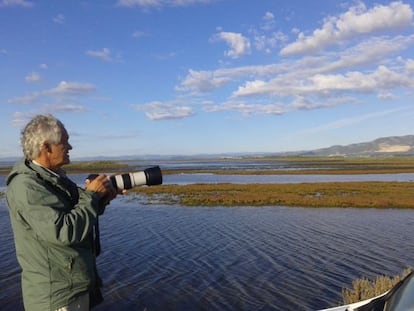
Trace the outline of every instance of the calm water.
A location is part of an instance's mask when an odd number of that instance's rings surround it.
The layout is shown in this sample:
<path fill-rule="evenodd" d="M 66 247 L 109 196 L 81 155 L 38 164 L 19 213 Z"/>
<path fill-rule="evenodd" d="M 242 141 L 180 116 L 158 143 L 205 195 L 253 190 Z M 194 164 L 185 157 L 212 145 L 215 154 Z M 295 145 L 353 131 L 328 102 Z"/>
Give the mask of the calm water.
<path fill-rule="evenodd" d="M 105 302 L 95 310 L 218 310 L 315 310 L 338 304 L 341 299 L 341 289 L 350 285 L 353 279 L 362 276 L 373 277 L 379 274 L 395 275 L 399 273 L 407 266 L 414 266 L 414 247 L 412 241 L 414 234 L 414 211 L 387 209 L 323 209 L 272 207 L 254 208 L 245 207 L 221 208 L 167 206 L 147 203 L 141 196 L 131 194 L 117 199 L 110 205 L 101 219 L 101 229 L 103 252 L 98 259 L 99 270 L 105 282 L 104 290 Z M 0 255 L 0 310 L 21 310 L 20 271 L 15 258 L 12 234 L 5 199 L 0 199 Z M 228 182 L 300 182 L 301 176 L 221 176 L 204 174 L 198 175 L 165 175 L 164 183 Z M 374 180 L 386 180 L 405 181 L 413 180 L 413 174 L 395 174 L 395 175 L 323 176 L 302 176 L 307 182 L 317 181 Z M 73 179 L 82 184 L 85 175 L 73 175 Z M 0 176 L 0 190 L 4 191 L 4 176 Z"/>

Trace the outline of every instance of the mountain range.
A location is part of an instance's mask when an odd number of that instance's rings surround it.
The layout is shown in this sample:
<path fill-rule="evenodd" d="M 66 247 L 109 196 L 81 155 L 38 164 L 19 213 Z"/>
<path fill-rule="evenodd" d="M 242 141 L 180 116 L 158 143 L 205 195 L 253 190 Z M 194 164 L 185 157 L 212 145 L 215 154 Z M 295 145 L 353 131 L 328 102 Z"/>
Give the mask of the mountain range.
<path fill-rule="evenodd" d="M 367 156 L 365 157 L 392 156 L 414 156 L 414 135 L 407 135 L 405 136 L 400 136 L 384 137 L 368 142 L 351 144 L 343 146 L 341 145 L 336 145 L 326 148 L 318 149 L 310 151 L 296 152 L 295 155 L 310 156 L 336 156 L 359 157 Z"/>

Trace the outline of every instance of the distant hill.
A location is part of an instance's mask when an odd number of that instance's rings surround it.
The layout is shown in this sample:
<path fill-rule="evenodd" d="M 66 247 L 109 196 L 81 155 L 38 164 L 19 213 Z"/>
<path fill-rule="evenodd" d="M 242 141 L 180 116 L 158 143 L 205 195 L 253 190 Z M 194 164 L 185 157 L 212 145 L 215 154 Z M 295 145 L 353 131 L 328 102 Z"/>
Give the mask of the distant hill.
<path fill-rule="evenodd" d="M 379 138 L 371 142 L 357 143 L 344 146 L 340 145 L 331 146 L 331 147 L 301 152 L 296 154 L 307 156 L 337 156 L 360 157 L 365 156 L 369 157 L 388 156 L 414 156 L 414 135 L 407 135 L 405 136 L 396 136 Z"/>

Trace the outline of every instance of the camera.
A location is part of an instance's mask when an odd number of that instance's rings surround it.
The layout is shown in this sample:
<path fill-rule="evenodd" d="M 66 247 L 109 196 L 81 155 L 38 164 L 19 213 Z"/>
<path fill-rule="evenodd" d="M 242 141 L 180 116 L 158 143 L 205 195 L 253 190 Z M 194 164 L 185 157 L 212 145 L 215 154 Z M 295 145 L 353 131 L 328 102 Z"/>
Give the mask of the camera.
<path fill-rule="evenodd" d="M 144 171 L 139 171 L 108 176 L 111 182 L 115 189 L 119 191 L 126 190 L 133 188 L 137 186 L 145 185 L 149 186 L 162 184 L 162 174 L 161 170 L 159 166 L 155 166 L 142 170 Z M 99 174 L 90 174 L 86 179 L 92 180 L 96 178 Z"/>

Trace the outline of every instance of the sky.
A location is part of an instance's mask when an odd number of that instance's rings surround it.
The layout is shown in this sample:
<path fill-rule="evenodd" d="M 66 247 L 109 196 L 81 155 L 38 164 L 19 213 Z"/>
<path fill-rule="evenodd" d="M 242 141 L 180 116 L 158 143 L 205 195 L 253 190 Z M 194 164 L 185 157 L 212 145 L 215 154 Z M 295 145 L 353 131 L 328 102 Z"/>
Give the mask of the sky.
<path fill-rule="evenodd" d="M 50 113 L 62 121 L 70 134 L 71 159 L 86 157 L 136 155 L 187 155 L 300 151 L 370 141 L 381 137 L 414 135 L 414 0 L 392 1 L 270 0 L 63 0 L 0 0 L 0 158 L 21 156 L 20 135 L 22 128 L 34 115 Z"/>

